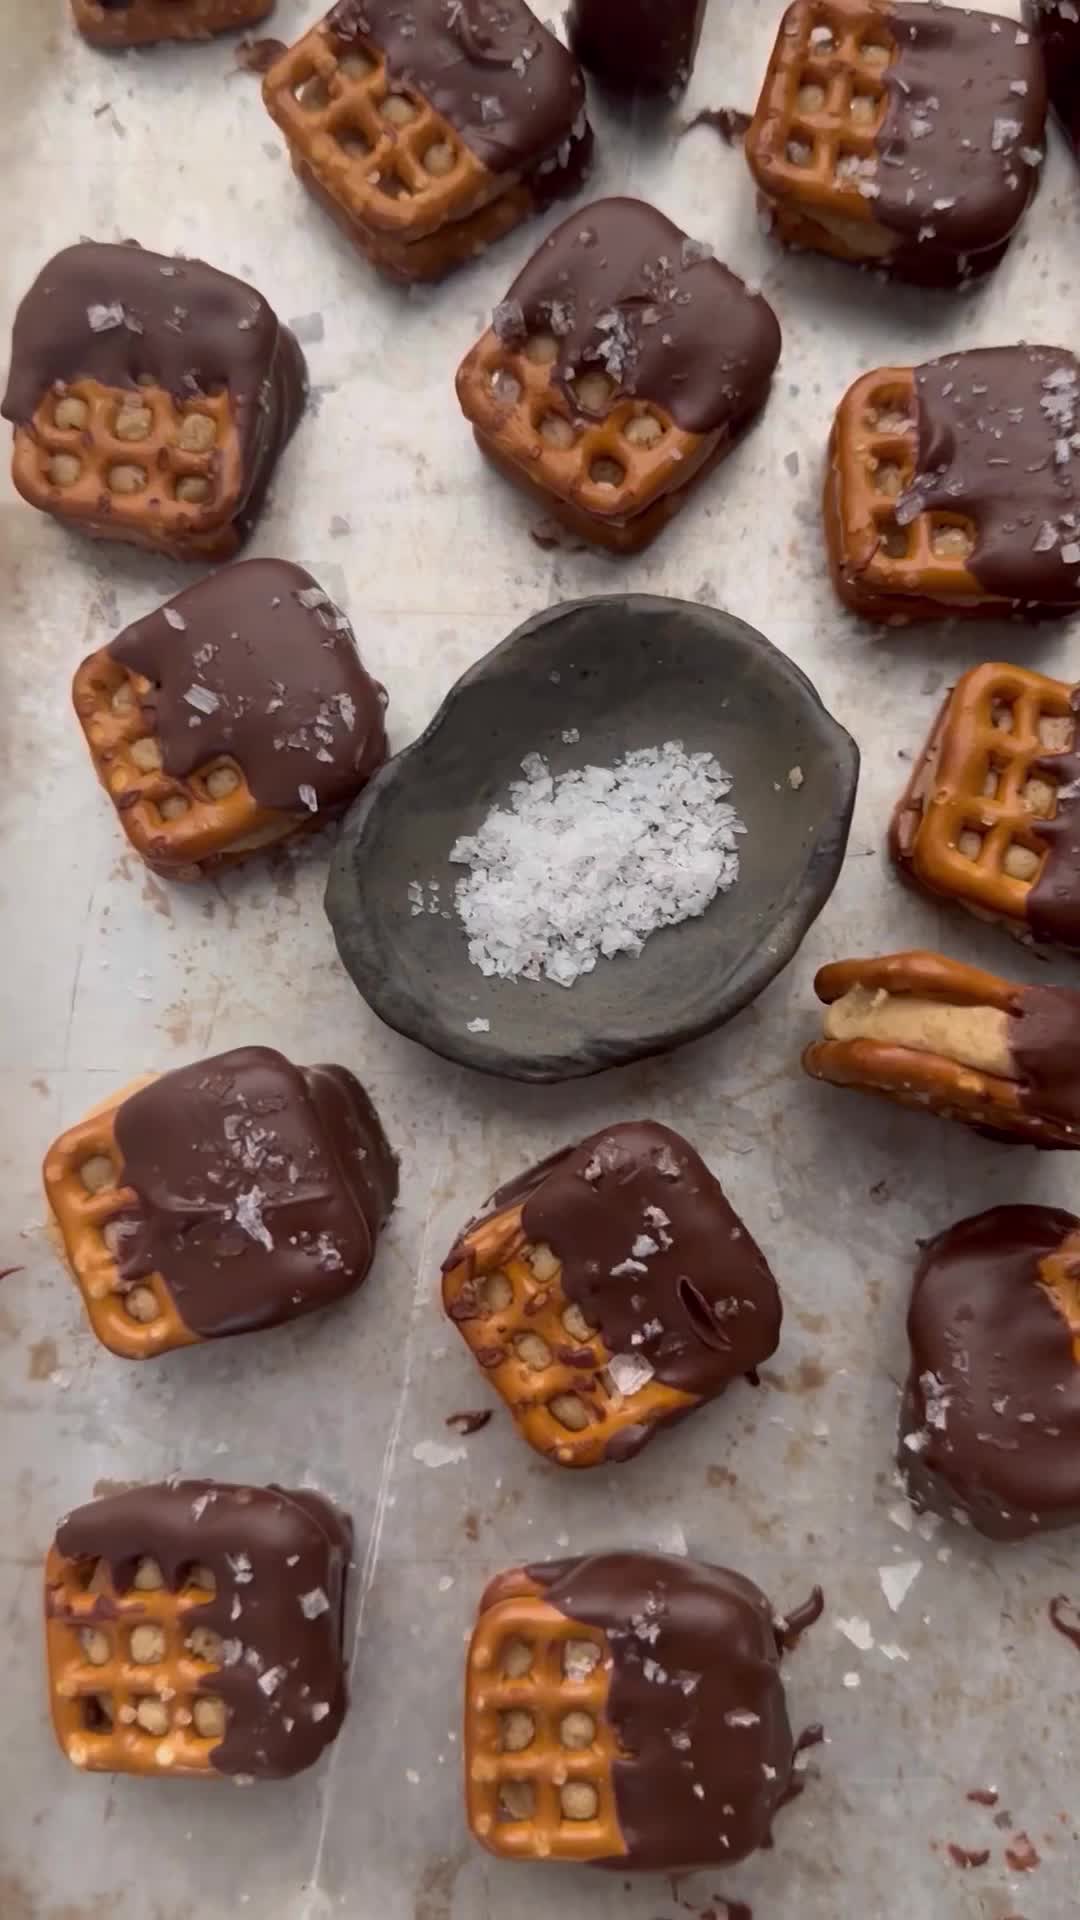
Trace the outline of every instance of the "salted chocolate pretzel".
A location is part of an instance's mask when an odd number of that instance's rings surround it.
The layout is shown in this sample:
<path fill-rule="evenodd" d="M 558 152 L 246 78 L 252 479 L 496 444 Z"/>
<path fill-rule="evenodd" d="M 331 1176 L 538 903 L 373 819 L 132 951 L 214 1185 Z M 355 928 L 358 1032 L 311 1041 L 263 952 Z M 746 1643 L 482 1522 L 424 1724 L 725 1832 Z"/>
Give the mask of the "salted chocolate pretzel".
<path fill-rule="evenodd" d="M 491 327 L 467 355 L 457 374 L 457 396 L 481 449 L 496 468 L 566 528 L 592 544 L 617 552 L 639 552 L 685 504 L 690 492 L 727 453 L 764 405 L 782 344 L 779 325 L 768 303 L 656 209 L 638 200 L 616 198 L 595 202 L 567 220 L 544 241 L 495 311 Z"/>
<path fill-rule="evenodd" d="M 953 285 L 998 265 L 1037 187 L 1044 150 L 1048 82 L 1036 38 L 1014 20 L 959 6 L 896 3 L 892 0 L 794 0 L 783 15 L 756 111 L 745 141 L 745 155 L 778 239 L 930 285 Z"/>
<path fill-rule="evenodd" d="M 144 861 L 164 877 L 188 882 L 323 825 L 354 799 L 386 757 L 385 691 L 365 670 L 348 619 L 304 569 L 282 560 L 240 561 L 185 589 L 83 661 L 74 676 L 73 699 L 99 779 L 111 797 L 124 832 Z"/>
<path fill-rule="evenodd" d="M 271 13 L 275 0 L 70 0 L 75 24 L 86 39 L 96 46 L 123 48 L 170 40 L 188 41 L 208 39 L 214 35 L 257 24 Z"/>
<path fill-rule="evenodd" d="M 581 184 L 592 152 L 583 79 L 576 61 L 521 0 L 413 0 L 407 9 L 396 0 L 341 0 L 266 73 L 263 90 L 267 110 L 284 133 L 298 177 L 376 267 L 404 283 L 434 280 L 473 258 L 521 222 Z"/>
<path fill-rule="evenodd" d="M 892 624 L 951 616 L 1060 615 L 1080 606 L 1080 359 L 1065 349 L 1036 344 L 953 352 L 915 368 L 881 368 L 860 377 L 841 401 L 831 434 L 824 494 L 825 530 L 836 592 L 855 613 Z"/>
<path fill-rule="evenodd" d="M 63 251 L 45 266 L 17 309 L 3 416 L 14 424 L 13 482 L 24 499 L 78 531 L 146 547 L 178 559 L 229 559 L 252 530 L 280 453 L 299 420 L 306 394 L 306 368 L 297 342 L 257 290 L 199 261 L 160 256 L 136 245 L 84 242 Z"/>
<path fill-rule="evenodd" d="M 838 1086 L 882 1094 L 896 1102 L 964 1122 L 1007 1143 L 1073 1149 L 1080 1147 L 1080 992 L 1062 987 L 1027 987 L 931 952 L 914 951 L 873 958 L 838 961 L 820 969 L 814 987 L 825 1008 L 823 1037 L 805 1050 L 802 1063 L 809 1074 Z"/>
<path fill-rule="evenodd" d="M 529 1444 L 561 1466 L 582 1468 L 631 1458 L 652 1440 L 660 1427 L 683 1418 L 765 1360 L 777 1347 L 781 1318 L 780 1294 L 764 1257 L 698 1154 L 680 1135 L 651 1121 L 618 1124 L 541 1163 L 495 1195 L 485 1213 L 466 1228 L 443 1263 L 443 1308 L 508 1406 Z"/>
<path fill-rule="evenodd" d="M 1080 756 L 1076 751 L 1077 690 L 1071 684 L 1010 664 L 987 663 L 963 675 L 945 701 L 893 815 L 889 838 L 890 853 L 902 876 L 927 893 L 959 903 L 977 915 L 997 920 L 1021 937 L 1080 951 L 1080 824 L 1075 815 L 1080 784 Z"/>
<path fill-rule="evenodd" d="M 472 1834 L 492 1852 L 508 1859 L 571 1861 L 624 1869 L 670 1872 L 737 1861 L 770 1841 L 774 1813 L 800 1790 L 793 1767 L 799 1744 L 792 1738 L 780 1669 L 781 1652 L 822 1612 L 821 1590 L 781 1623 L 764 1594 L 741 1574 L 683 1558 L 618 1551 L 519 1568 L 498 1576 L 483 1594 L 467 1660 L 464 1751 L 467 1815 Z"/>
<path fill-rule="evenodd" d="M 312 1765 L 341 1729 L 346 1703 L 343 1618 L 352 1529 L 347 1518 L 318 1492 L 178 1479 L 114 1494 L 77 1509 L 60 1522 L 45 1564 L 45 1603 L 49 1701 L 58 1742 L 73 1765 L 88 1771 L 246 1781 L 289 1777 Z"/>
<path fill-rule="evenodd" d="M 362 1285 L 372 1267 L 378 1238 L 397 1196 L 398 1168 L 373 1105 L 355 1077 L 342 1066 L 296 1067 L 273 1048 L 237 1048 L 123 1091 L 60 1136 L 47 1152 L 43 1172 L 47 1199 L 94 1334 L 120 1358 L 143 1359 L 198 1342 L 275 1325 L 334 1303 Z"/>
<path fill-rule="evenodd" d="M 1038 1205 L 1004 1205 L 958 1222 L 924 1246 L 916 1271 L 908 1317 L 911 1364 L 901 1412 L 898 1460 L 911 1497 L 919 1507 L 968 1522 L 988 1538 L 1013 1539 L 1080 1523 L 1080 1219 L 1068 1212 Z"/>

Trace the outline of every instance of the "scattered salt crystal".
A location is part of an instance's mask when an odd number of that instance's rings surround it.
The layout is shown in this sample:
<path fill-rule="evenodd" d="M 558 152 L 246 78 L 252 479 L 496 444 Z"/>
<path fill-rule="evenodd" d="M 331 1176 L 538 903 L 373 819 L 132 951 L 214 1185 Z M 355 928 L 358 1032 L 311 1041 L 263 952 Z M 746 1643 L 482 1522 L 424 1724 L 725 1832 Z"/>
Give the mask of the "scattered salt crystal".
<path fill-rule="evenodd" d="M 162 609 L 163 618 L 170 627 L 177 631 L 185 631 L 187 623 L 182 615 L 174 608 L 167 606 Z"/>
<path fill-rule="evenodd" d="M 635 1260 L 646 1260 L 652 1255 L 659 1251 L 659 1244 L 654 1238 L 645 1234 L 639 1234 L 631 1247 L 631 1254 Z"/>
<path fill-rule="evenodd" d="M 699 1783 L 695 1782 L 692 1789 L 694 1795 L 703 1800 L 705 1793 L 705 1788 Z"/>
<path fill-rule="evenodd" d="M 458 839 L 449 859 L 471 870 L 455 889 L 457 911 L 467 933 L 469 958 L 485 975 L 549 979 L 568 987 L 602 957 L 639 954 L 652 931 L 702 914 L 716 895 L 734 885 L 740 868 L 735 838 L 746 829 L 726 799 L 731 779 L 708 752 L 688 754 L 679 742 L 632 751 L 613 766 L 572 769 L 553 778 L 538 753 L 522 761 L 525 780 L 511 784 L 508 807 L 492 809 L 475 834 Z"/>
<path fill-rule="evenodd" d="M 726 1712 L 723 1717 L 725 1725 L 734 1728 L 745 1728 L 760 1724 L 760 1715 L 748 1710 L 735 1710 Z"/>
<path fill-rule="evenodd" d="M 474 1033 L 485 1033 L 490 1031 L 490 1021 L 480 1017 L 470 1020 L 467 1024 L 467 1031 Z"/>
<path fill-rule="evenodd" d="M 418 1785 L 420 1782 L 420 1775 L 416 1770 L 411 1768 L 406 1770 L 405 1776 L 408 1782 L 413 1785 Z"/>
<path fill-rule="evenodd" d="M 880 1643 L 879 1652 L 888 1660 L 894 1662 L 898 1660 L 907 1663 L 910 1657 L 907 1652 L 896 1643 Z"/>
<path fill-rule="evenodd" d="M 608 1363 L 607 1371 L 617 1391 L 625 1397 L 631 1397 L 653 1378 L 655 1370 L 650 1362 L 639 1354 L 614 1354 Z"/>
<path fill-rule="evenodd" d="M 860 1616 L 855 1616 L 848 1618 L 841 1618 L 834 1621 L 834 1627 L 860 1651 L 870 1651 L 874 1645 L 874 1636 L 868 1620 Z"/>
<path fill-rule="evenodd" d="M 311 1710 L 311 1716 L 313 1720 L 325 1720 L 330 1710 L 329 1703 L 325 1700 L 317 1700 Z"/>
<path fill-rule="evenodd" d="M 657 1154 L 655 1162 L 657 1172 L 664 1178 L 677 1179 L 681 1176 L 679 1164 L 672 1150 L 666 1144 Z"/>
<path fill-rule="evenodd" d="M 570 728 L 562 731 L 561 738 L 563 743 L 569 745 L 577 744 L 580 740 L 580 731 L 576 728 Z"/>
<path fill-rule="evenodd" d="M 300 605 L 306 609 L 312 609 L 332 606 L 329 596 L 317 585 L 297 591 L 296 597 Z"/>
<path fill-rule="evenodd" d="M 907 1501 L 900 1501 L 888 1510 L 888 1517 L 892 1523 L 905 1532 L 911 1532 L 914 1521 L 913 1510 Z"/>
<path fill-rule="evenodd" d="M 698 240 L 690 236 L 684 236 L 681 248 L 681 265 L 684 270 L 697 263 L 715 258 L 715 249 L 710 243 Z"/>
<path fill-rule="evenodd" d="M 911 1587 L 922 1569 L 922 1561 L 914 1560 L 890 1566 L 880 1567 L 878 1571 L 881 1587 L 891 1611 L 898 1611 Z"/>
<path fill-rule="evenodd" d="M 192 1518 L 197 1521 L 201 1518 L 211 1500 L 211 1496 L 208 1492 L 199 1496 L 192 1502 L 191 1509 Z"/>
<path fill-rule="evenodd" d="M 1056 546 L 1059 538 L 1057 531 L 1051 522 L 1042 522 L 1033 545 L 1033 552 L 1040 553 L 1050 551 Z"/>
<path fill-rule="evenodd" d="M 454 1582 L 452 1576 L 446 1575 L 442 1575 L 437 1583 L 439 1592 L 443 1593 L 449 1591 L 453 1586 Z"/>
<path fill-rule="evenodd" d="M 238 1193 L 235 1201 L 234 1214 L 237 1224 L 252 1239 L 260 1244 L 268 1251 L 273 1251 L 274 1241 L 262 1217 L 261 1206 L 266 1197 L 261 1188 L 256 1185 L 247 1191 Z"/>
<path fill-rule="evenodd" d="M 524 338 L 526 331 L 526 324 L 523 310 L 519 302 L 507 300 L 499 303 L 494 309 L 492 315 L 492 328 L 498 338 L 506 344 L 516 343 Z"/>
<path fill-rule="evenodd" d="M 920 1376 L 919 1385 L 924 1397 L 926 1425 L 944 1431 L 947 1421 L 947 1411 L 951 1397 L 942 1380 L 933 1371 L 927 1371 Z"/>
<path fill-rule="evenodd" d="M 124 324 L 125 316 L 123 306 L 118 303 L 106 305 L 98 303 L 87 306 L 87 318 L 91 331 L 98 333 L 110 330 Z"/>
<path fill-rule="evenodd" d="M 209 715 L 215 712 L 220 704 L 218 696 L 210 689 L 201 685 L 193 685 L 186 690 L 183 696 L 184 701 L 204 715 Z"/>
<path fill-rule="evenodd" d="M 787 781 L 790 787 L 796 791 L 804 784 L 805 777 L 801 766 L 795 765 L 789 771 L 787 777 Z"/>
<path fill-rule="evenodd" d="M 848 1672 L 843 1675 L 843 1684 L 845 1688 L 852 1689 L 858 1688 L 861 1684 L 861 1680 L 858 1672 Z"/>
<path fill-rule="evenodd" d="M 270 1668 L 258 1676 L 257 1684 L 266 1696 L 270 1697 L 276 1692 L 287 1675 L 285 1666 L 278 1665 Z"/>
<path fill-rule="evenodd" d="M 322 1588 L 316 1588 L 300 1596 L 299 1604 L 304 1617 L 309 1620 L 314 1620 L 329 1609 L 329 1601 L 325 1592 Z"/>
<path fill-rule="evenodd" d="M 463 1461 L 467 1458 L 467 1450 L 463 1445 L 451 1446 L 439 1441 L 427 1439 L 419 1442 L 412 1448 L 412 1457 L 420 1463 L 431 1468 L 438 1468 Z"/>
<path fill-rule="evenodd" d="M 226 1559 L 235 1579 L 238 1584 L 244 1584 L 252 1581 L 253 1575 L 250 1558 L 245 1553 L 238 1553 L 234 1555 L 227 1555 Z"/>
<path fill-rule="evenodd" d="M 1001 151 L 1018 138 L 1022 131 L 1021 123 L 1015 119 L 999 116 L 994 119 L 992 131 L 991 146 L 995 153 Z"/>
<path fill-rule="evenodd" d="M 1062 546 L 1060 550 L 1060 558 L 1064 564 L 1073 565 L 1080 563 L 1080 545 L 1073 541 Z"/>
<path fill-rule="evenodd" d="M 318 798 L 314 788 L 310 783 L 303 783 L 298 786 L 298 796 L 303 805 L 313 813 L 318 811 Z"/>

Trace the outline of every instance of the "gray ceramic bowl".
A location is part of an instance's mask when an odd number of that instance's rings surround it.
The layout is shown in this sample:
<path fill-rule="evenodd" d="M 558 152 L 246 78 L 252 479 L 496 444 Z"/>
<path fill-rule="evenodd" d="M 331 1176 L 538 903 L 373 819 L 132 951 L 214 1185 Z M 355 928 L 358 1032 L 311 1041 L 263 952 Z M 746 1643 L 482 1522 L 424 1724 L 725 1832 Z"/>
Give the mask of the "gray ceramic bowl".
<path fill-rule="evenodd" d="M 485 1072 L 529 1081 L 556 1081 L 589 1074 L 674 1047 L 720 1026 L 756 996 L 790 960 L 833 889 L 845 852 L 858 775 L 858 747 L 824 707 L 811 682 L 788 658 L 742 621 L 709 607 L 646 595 L 615 595 L 559 605 L 528 621 L 460 679 L 425 732 L 380 771 L 346 815 L 331 870 L 325 903 L 342 960 L 363 997 L 384 1022 L 441 1055 Z M 739 844 L 741 877 L 700 916 L 651 935 L 640 956 L 601 960 L 573 985 L 487 978 L 468 960 L 465 932 L 457 918 L 411 911 L 408 884 L 438 881 L 441 904 L 452 909 L 455 883 L 466 871 L 447 860 L 456 837 L 473 831 L 520 773 L 523 756 L 537 750 L 556 772 L 590 763 L 609 766 L 627 750 L 670 740 L 713 753 L 735 782 L 729 798 L 748 827 Z M 475 1018 L 488 1019 L 490 1032 L 469 1032 Z M 577 728 L 581 743 L 563 744 L 562 732 Z M 788 779 L 800 767 L 801 786 Z"/>

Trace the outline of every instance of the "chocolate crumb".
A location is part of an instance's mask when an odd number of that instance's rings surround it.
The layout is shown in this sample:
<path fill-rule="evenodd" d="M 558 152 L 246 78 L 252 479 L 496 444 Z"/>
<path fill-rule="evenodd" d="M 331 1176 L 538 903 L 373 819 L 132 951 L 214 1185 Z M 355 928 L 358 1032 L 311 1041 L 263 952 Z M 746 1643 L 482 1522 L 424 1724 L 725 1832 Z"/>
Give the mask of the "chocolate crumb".
<path fill-rule="evenodd" d="M 483 1410 L 465 1410 L 456 1412 L 446 1417 L 445 1424 L 459 1432 L 462 1436 L 467 1437 L 483 1429 L 492 1419 L 492 1409 Z"/>

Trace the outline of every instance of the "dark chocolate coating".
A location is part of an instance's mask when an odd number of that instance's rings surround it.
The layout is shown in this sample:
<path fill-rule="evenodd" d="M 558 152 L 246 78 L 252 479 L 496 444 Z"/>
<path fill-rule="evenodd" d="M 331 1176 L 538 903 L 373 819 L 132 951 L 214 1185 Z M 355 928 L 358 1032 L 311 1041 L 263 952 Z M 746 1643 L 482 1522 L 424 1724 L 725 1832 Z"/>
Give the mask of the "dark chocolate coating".
<path fill-rule="evenodd" d="M 752 1581 L 733 1571 L 659 1554 L 611 1553 L 532 1566 L 526 1572 L 542 1587 L 545 1600 L 565 1616 L 601 1629 L 608 1638 L 614 1662 L 607 1711 L 621 1750 L 612 1767 L 617 1816 L 627 1851 L 600 1865 L 669 1872 L 736 1862 L 770 1841 L 773 1816 L 791 1791 L 795 1748 L 786 1708 L 772 1607 Z"/>
<path fill-rule="evenodd" d="M 236 563 L 185 589 L 162 607 L 125 629 L 108 648 L 115 661 L 153 683 L 139 703 L 160 743 L 165 770 L 181 779 L 220 754 L 234 757 L 259 805 L 295 812 L 311 805 L 298 788 L 310 787 L 320 811 L 343 806 L 353 799 L 386 757 L 383 691 L 364 669 L 349 622 L 325 595 L 317 605 L 304 606 L 299 596 L 321 593 L 306 570 L 282 560 L 258 559 Z M 218 704 L 209 714 L 186 696 L 206 690 Z"/>
<path fill-rule="evenodd" d="M 338 1734 L 345 1711 L 346 1689 L 342 1644 L 344 1597 L 352 1535 L 351 1523 L 322 1495 L 312 1492 L 221 1484 L 202 1479 L 146 1485 L 93 1502 L 71 1513 L 57 1529 L 56 1546 L 67 1559 L 104 1558 L 117 1588 L 131 1588 L 138 1560 L 146 1555 L 159 1563 L 167 1589 L 178 1591 L 195 1564 L 207 1566 L 216 1577 L 216 1594 L 187 1615 L 191 1625 L 214 1629 L 226 1641 L 225 1666 L 208 1677 L 204 1691 L 221 1697 L 229 1710 L 225 1735 L 209 1756 L 216 1771 L 262 1778 L 288 1777 L 311 1765 Z M 124 1621 L 138 1622 L 138 1592 L 132 1588 L 125 1602 Z M 302 1604 L 305 1596 L 325 1596 L 326 1606 L 309 1619 Z M 63 1611 L 53 1591 L 46 1598 L 51 1612 Z"/>
<path fill-rule="evenodd" d="M 928 1244 L 917 1267 L 908 1319 L 911 1365 L 902 1411 L 899 1461 L 916 1503 L 948 1515 L 960 1510 L 979 1532 L 992 1538 L 1011 1539 L 1080 1521 L 1080 1376 L 1067 1323 L 1039 1282 L 1039 1263 L 1080 1226 L 1078 1218 L 1057 1208 L 1023 1205 L 998 1207 L 957 1223 Z"/>
<path fill-rule="evenodd" d="M 1080 991 L 1057 986 L 1017 988 L 1009 1023 L 1009 1046 L 1024 1079 L 1024 1104 L 1030 1109 L 1069 1123 L 1080 1123 Z"/>
<path fill-rule="evenodd" d="M 684 90 L 691 74 L 708 0 L 573 0 L 567 18 L 568 42 L 578 58 L 600 81 L 616 89 L 673 95 Z"/>
<path fill-rule="evenodd" d="M 238 518 L 253 518 L 277 457 L 299 421 L 306 397 L 306 366 L 296 340 L 256 289 L 198 260 L 165 257 L 137 246 L 83 242 L 61 252 L 44 267 L 16 311 L 8 386 L 0 412 L 14 424 L 26 426 L 53 383 L 89 378 L 113 388 L 133 388 L 144 374 L 179 401 L 227 388 L 239 443 L 244 483 Z M 122 308 L 121 323 L 91 327 L 90 314 L 99 320 Z"/>
<path fill-rule="evenodd" d="M 902 4 L 889 7 L 881 22 L 899 50 L 882 78 L 889 104 L 877 141 L 879 159 L 869 203 L 873 217 L 904 240 L 903 259 L 921 279 L 954 278 L 957 256 L 966 258 L 975 273 L 990 262 L 979 257 L 1001 252 L 1037 188 L 1045 131 L 1048 86 L 1038 45 L 1014 20 L 952 6 Z"/>
<path fill-rule="evenodd" d="M 597 201 L 568 218 L 545 240 L 510 288 L 495 321 L 504 337 L 551 331 L 560 346 L 554 374 L 574 412 L 588 419 L 573 393 L 572 380 L 590 368 L 603 368 L 621 393 L 664 407 L 683 430 L 701 435 L 724 429 L 734 433 L 762 404 L 781 351 L 780 326 L 769 304 L 655 208 L 627 197 Z"/>
<path fill-rule="evenodd" d="M 986 592 L 1035 606 L 1080 606 L 1080 442 L 1074 449 L 1071 436 L 1080 433 L 1080 361 L 1067 350 L 1043 346 L 1014 346 L 950 354 L 914 369 L 918 437 L 915 476 L 899 503 L 901 520 L 908 502 L 913 510 L 937 509 L 970 516 L 976 530 L 976 544 L 966 566 Z"/>
<path fill-rule="evenodd" d="M 1059 786 L 1054 818 L 1033 823 L 1037 839 L 1047 846 L 1047 857 L 1027 899 L 1027 920 L 1034 939 L 1080 951 L 1080 815 L 1076 806 L 1080 793 L 1080 752 L 1075 749 L 1066 753 L 1050 753 L 1035 761 L 1032 772 L 1044 774 Z M 1070 701 L 1075 713 L 1080 713 L 1080 692 L 1074 692 Z"/>
<path fill-rule="evenodd" d="M 580 120 L 577 132 L 584 132 L 585 87 L 578 63 L 521 0 L 408 0 L 340 0 L 327 18 L 330 29 L 342 44 L 365 38 L 385 55 L 391 84 L 415 88 L 455 130 L 491 173 L 526 173 L 557 152 Z"/>
<path fill-rule="evenodd" d="M 782 1316 L 780 1294 L 764 1256 L 729 1204 L 718 1182 L 686 1139 L 660 1124 L 645 1121 L 618 1124 L 558 1153 L 499 1191 L 490 1204 L 491 1213 L 522 1203 L 524 1232 L 530 1242 L 548 1244 L 562 1265 L 561 1290 L 599 1333 L 610 1355 L 635 1355 L 650 1363 L 658 1380 L 700 1400 L 716 1396 L 733 1378 L 750 1372 L 776 1351 Z M 653 1430 L 634 1427 L 622 1432 L 607 1450 L 609 1459 L 626 1458 L 639 1450 Z M 465 1257 L 461 1240 L 444 1263 L 447 1269 Z"/>
<path fill-rule="evenodd" d="M 125 1100 L 115 1114 L 115 1137 L 122 1162 L 121 1183 L 134 1189 L 137 1201 L 119 1252 L 120 1277 L 131 1283 L 155 1271 L 162 1276 L 188 1329 L 208 1338 L 273 1325 L 326 1305 L 358 1288 L 371 1268 L 378 1234 L 396 1199 L 399 1172 L 373 1106 L 354 1075 L 339 1066 L 296 1067 L 273 1048 L 243 1047 L 163 1075 Z"/>
<path fill-rule="evenodd" d="M 1074 148 L 1080 147 L 1080 11 L 1075 0 L 1024 0 L 1024 20 L 1038 36 L 1043 49 L 1051 102 Z"/>

